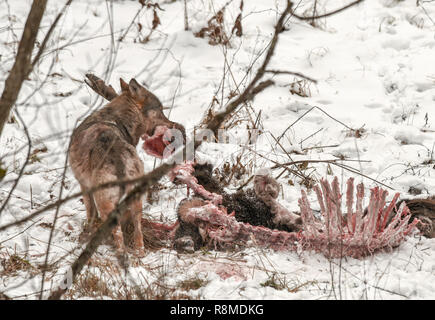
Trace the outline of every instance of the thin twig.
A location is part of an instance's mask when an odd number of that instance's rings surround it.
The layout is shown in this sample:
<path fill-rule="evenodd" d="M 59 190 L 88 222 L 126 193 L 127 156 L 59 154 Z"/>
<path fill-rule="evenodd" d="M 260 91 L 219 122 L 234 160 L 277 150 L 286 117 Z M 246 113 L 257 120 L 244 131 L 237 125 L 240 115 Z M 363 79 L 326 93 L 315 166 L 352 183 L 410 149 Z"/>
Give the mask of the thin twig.
<path fill-rule="evenodd" d="M 281 74 L 286 74 L 296 76 L 301 78 L 312 82 L 316 84 L 318 83 L 318 81 L 301 73 L 297 72 L 290 71 L 276 70 L 265 70 L 266 73 Z"/>
<path fill-rule="evenodd" d="M 61 205 L 58 205 L 56 208 L 55 215 L 52 224 L 48 241 L 43 268 L 43 272 L 41 280 L 41 286 L 39 298 L 41 300 L 43 296 L 44 290 L 44 285 L 47 268 L 50 251 L 52 241 L 56 224 L 58 217 Z M 65 159 L 64 168 L 60 185 L 60 189 L 58 198 L 62 198 L 64 187 L 64 183 L 68 166 L 68 152 L 67 155 Z"/>
<path fill-rule="evenodd" d="M 21 168 L 17 178 L 15 179 L 14 183 L 9 192 L 7 197 L 3 203 L 0 209 L 0 215 L 2 214 L 7 205 L 9 201 L 23 174 L 24 174 L 24 170 L 28 163 L 31 155 L 32 141 L 29 134 L 28 129 L 24 121 L 17 110 L 15 110 L 15 112 L 19 120 L 22 122 L 24 131 L 27 139 L 28 145 L 27 154 L 24 163 Z"/>
<path fill-rule="evenodd" d="M 60 19 L 72 2 L 74 0 L 68 0 L 61 11 L 60 11 L 51 25 L 40 46 L 38 52 L 35 56 L 31 64 L 32 68 L 32 69 L 29 70 L 29 74 L 33 68 L 40 59 L 42 54 L 45 50 L 48 40 L 49 40 L 52 33 L 56 27 Z"/>
<path fill-rule="evenodd" d="M 331 16 L 341 12 L 360 3 L 364 1 L 365 0 L 357 0 L 343 7 L 327 13 L 315 16 L 311 16 L 307 17 L 301 16 L 298 15 L 293 12 L 292 13 L 297 19 L 305 21 L 305 20 L 309 20 L 313 21 L 319 19 Z"/>
<path fill-rule="evenodd" d="M 352 131 L 356 131 L 356 130 L 350 127 L 341 121 L 332 116 L 321 108 L 316 106 L 313 106 L 301 116 L 297 119 L 284 130 L 282 134 L 278 137 L 278 141 L 280 141 L 287 131 L 295 124 L 314 109 L 316 109 L 320 111 L 326 115 L 333 120 L 339 123 L 345 127 L 346 128 Z"/>

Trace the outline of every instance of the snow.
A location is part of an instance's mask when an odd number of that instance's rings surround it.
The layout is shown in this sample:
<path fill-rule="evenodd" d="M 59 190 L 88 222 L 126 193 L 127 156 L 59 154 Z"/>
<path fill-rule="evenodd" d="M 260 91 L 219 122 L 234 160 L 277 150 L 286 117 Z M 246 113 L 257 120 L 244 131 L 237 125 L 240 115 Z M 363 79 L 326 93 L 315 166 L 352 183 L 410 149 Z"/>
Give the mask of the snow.
<path fill-rule="evenodd" d="M 382 183 L 390 187 L 388 201 L 398 191 L 403 199 L 414 197 L 415 190 L 421 190 L 420 198 L 435 194 L 435 172 L 433 151 L 435 146 L 435 72 L 432 68 L 435 54 L 435 2 L 426 2 L 417 7 L 415 1 L 378 0 L 365 2 L 339 14 L 320 20 L 318 29 L 291 17 L 280 36 L 276 51 L 268 68 L 300 72 L 317 80 L 318 84 L 304 83 L 308 98 L 290 93 L 290 85 L 297 77 L 267 74 L 264 78 L 272 77 L 276 84 L 258 95 L 250 105 L 255 112 L 253 121 L 261 110 L 261 133 L 256 143 L 243 151 L 242 161 L 252 173 L 274 164 L 302 160 L 340 160 L 338 164 L 347 165 L 373 179 L 368 179 L 333 164 L 310 163 L 304 172 L 315 178 L 338 176 L 341 184 L 353 175 L 356 184 L 363 181 L 367 189 Z M 142 10 L 122 42 L 117 41 L 129 26 L 141 6 L 137 1 L 113 1 L 113 5 L 102 0 L 75 0 L 55 31 L 47 53 L 24 84 L 19 96 L 17 109 L 26 124 L 33 143 L 32 150 L 46 146 L 48 151 L 39 153 L 25 171 L 6 208 L 0 215 L 0 226 L 22 218 L 57 199 L 63 183 L 63 198 L 81 191 L 69 168 L 62 183 L 66 152 L 71 132 L 75 125 L 103 103 L 82 81 L 88 71 L 107 80 L 119 91 L 119 77 L 128 80 L 134 77 L 149 87 L 168 109 L 164 111 L 170 120 L 182 123 L 190 134 L 205 115 L 215 96 L 217 109 L 227 102 L 230 91 L 243 88 L 254 74 L 245 74 L 253 62 L 253 71 L 262 63 L 264 56 L 258 57 L 268 43 L 285 1 L 244 0 L 242 38 L 232 37 L 229 48 L 208 45 L 208 40 L 195 37 L 193 33 L 205 26 L 208 19 L 224 5 L 227 1 L 189 0 L 188 5 L 190 31 L 184 31 L 183 2 L 158 1 L 163 11 L 157 10 L 161 23 L 146 43 L 139 42 L 149 33 L 153 10 Z M 346 258 L 329 261 L 321 255 L 311 252 L 275 252 L 254 247 L 234 252 L 199 251 L 192 254 L 180 254 L 168 249 L 150 252 L 142 259 L 131 258 L 128 277 L 121 275 L 115 279 L 117 261 L 109 245 L 102 245 L 92 260 L 94 265 L 84 270 L 83 275 L 96 274 L 115 290 L 125 282 L 147 288 L 157 282 L 177 288 L 178 282 L 197 277 L 206 280 L 200 288 L 184 292 L 191 297 L 206 299 L 435 299 L 435 240 L 414 235 L 396 249 L 359 260 Z M 55 210 L 51 210 L 24 224 L 0 232 L 0 291 L 11 297 L 35 298 L 41 282 L 40 266 L 44 261 L 50 229 L 44 225 L 53 223 Z M 58 286 L 69 265 L 84 247 L 78 240 L 86 218 L 84 206 L 78 197 L 61 205 L 48 263 L 55 263 L 46 278 L 45 289 Z M 19 38 L 32 0 L 9 1 L 13 27 L 10 31 L 6 2 L 0 2 L 0 91 L 13 63 Z M 17 122 L 6 125 L 0 141 L 1 167 L 8 169 L 0 188 L 0 198 L 4 200 L 26 157 L 28 141 L 18 116 Z M 166 187 L 156 195 L 153 203 L 144 203 L 144 215 L 156 220 L 173 222 L 176 218 L 176 206 L 186 195 L 186 188 L 172 185 L 167 177 L 160 182 Z M 230 144 L 204 143 L 196 155 L 221 169 L 226 162 L 234 163 L 244 147 L 232 140 Z M 277 200 L 291 210 L 298 210 L 297 201 L 306 185 L 294 175 L 283 174 L 279 180 L 284 189 Z M 63 1 L 49 1 L 38 37 L 40 42 L 62 6 Z M 7 273 L 4 263 L 14 253 L 30 262 L 33 267 Z M 229 33 L 240 10 L 238 1 L 232 1 L 225 10 L 226 28 Z M 145 154 L 139 144 L 137 148 L 147 173 L 161 162 Z M 229 132 L 243 131 L 249 123 L 246 108 L 239 112 L 241 123 Z M 318 1 L 326 13 L 349 1 Z M 310 7 L 312 1 L 299 1 L 296 9 L 300 14 Z M 111 298 L 76 293 L 75 299 Z M 315 192 L 307 191 L 312 208 L 316 210 Z M 293 123 L 279 146 L 274 141 Z M 113 16 L 114 45 L 111 36 L 108 15 Z M 227 190 L 235 190 L 243 181 L 234 180 Z M 361 130 L 358 138 L 349 128 Z M 276 177 L 282 169 L 271 170 Z M 235 275 L 227 278 L 228 269 Z M 137 21 L 144 29 L 139 32 Z"/>

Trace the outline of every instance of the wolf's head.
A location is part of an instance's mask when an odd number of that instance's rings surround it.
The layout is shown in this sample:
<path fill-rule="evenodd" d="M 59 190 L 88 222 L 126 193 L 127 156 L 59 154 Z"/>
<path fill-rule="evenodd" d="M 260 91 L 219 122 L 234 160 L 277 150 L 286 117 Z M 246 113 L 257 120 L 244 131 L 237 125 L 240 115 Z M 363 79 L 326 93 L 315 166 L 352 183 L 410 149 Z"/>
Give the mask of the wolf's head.
<path fill-rule="evenodd" d="M 164 155 L 164 151 L 169 149 L 171 152 L 186 142 L 186 135 L 184 126 L 178 123 L 169 120 L 163 112 L 163 106 L 159 99 L 152 93 L 144 87 L 139 84 L 135 79 L 131 79 L 128 84 L 122 79 L 120 79 L 121 88 L 123 93 L 133 100 L 140 110 L 143 116 L 144 121 L 145 133 L 142 138 L 144 139 L 144 150 L 151 155 L 162 158 Z"/>

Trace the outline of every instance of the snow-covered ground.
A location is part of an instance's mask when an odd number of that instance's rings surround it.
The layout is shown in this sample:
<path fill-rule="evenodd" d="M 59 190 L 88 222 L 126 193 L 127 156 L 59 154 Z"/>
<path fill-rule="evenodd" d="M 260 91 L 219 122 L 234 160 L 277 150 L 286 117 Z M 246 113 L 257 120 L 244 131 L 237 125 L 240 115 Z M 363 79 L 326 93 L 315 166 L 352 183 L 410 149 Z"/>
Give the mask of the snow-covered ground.
<path fill-rule="evenodd" d="M 197 155 L 220 168 L 226 163 L 234 164 L 239 154 L 248 172 L 230 184 L 229 190 L 239 186 L 257 169 L 296 160 L 336 160 L 361 172 L 363 176 L 333 164 L 317 163 L 299 169 L 314 178 L 339 176 L 341 182 L 352 176 L 368 189 L 381 183 L 391 188 L 389 198 L 399 191 L 402 198 L 432 196 L 435 191 L 435 2 L 386 0 L 370 0 L 331 17 L 318 20 L 316 27 L 291 17 L 287 23 L 268 69 L 298 72 L 317 80 L 317 85 L 290 75 L 266 74 L 264 78 L 272 77 L 276 84 L 258 95 L 252 103 L 238 113 L 239 123 L 229 131 L 237 136 L 256 119 L 261 132 L 257 142 L 249 150 L 238 144 L 203 143 Z M 118 90 L 120 76 L 127 80 L 133 77 L 146 84 L 162 100 L 169 118 L 183 124 L 190 133 L 201 120 L 214 100 L 215 108 L 228 101 L 231 92 L 245 87 L 264 58 L 263 53 L 286 1 L 245 0 L 242 14 L 243 37 L 231 36 L 229 46 L 210 45 L 207 39 L 194 36 L 227 1 L 187 0 L 189 31 L 184 31 L 184 1 L 159 1 L 161 9 L 156 11 L 161 23 L 144 44 L 152 24 L 153 9 L 142 9 L 138 1 L 74 0 L 55 32 L 46 54 L 20 92 L 15 123 L 6 124 L 0 143 L 1 168 L 8 169 L 0 188 L 2 201 L 7 194 L 26 157 L 28 143 L 20 118 L 25 122 L 33 143 L 32 151 L 36 150 L 7 207 L 0 215 L 0 226 L 24 217 L 58 198 L 70 133 L 78 121 L 103 104 L 82 81 L 86 72 L 92 72 L 108 81 Z M 133 258 L 127 276 L 119 267 L 109 246 L 102 246 L 79 278 L 79 284 L 97 291 L 72 288 L 66 298 L 120 298 L 114 293 L 136 286 L 144 292 L 142 297 L 210 299 L 435 299 L 435 240 L 413 235 L 397 249 L 359 260 L 346 258 L 332 261 L 312 252 L 276 252 L 255 248 L 234 252 L 199 251 L 193 254 L 180 254 L 168 249 L 148 253 L 140 260 Z M 41 284 L 41 272 L 55 210 L 51 210 L 23 225 L 0 232 L 0 291 L 12 298 L 35 298 Z M 83 248 L 78 241 L 86 215 L 83 203 L 77 197 L 61 206 L 50 253 L 45 289 L 57 287 L 68 266 Z M 11 67 L 31 0 L 0 1 L 0 90 Z M 155 220 L 175 221 L 177 203 L 186 196 L 185 188 L 173 186 L 166 177 L 161 182 L 164 188 L 152 203 L 144 203 L 144 213 Z M 280 178 L 283 188 L 279 201 L 293 211 L 299 210 L 297 200 L 308 185 L 295 176 L 283 174 Z M 63 1 L 49 1 L 38 39 L 42 38 L 63 5 Z M 226 32 L 230 35 L 241 1 L 234 0 L 225 9 Z M 68 168 L 66 172 L 62 197 L 79 192 L 78 184 Z M 319 12 L 330 11 L 350 2 L 319 0 Z M 312 1 L 295 1 L 296 13 L 312 12 Z M 145 154 L 138 145 L 147 172 L 160 163 Z M 279 146 L 274 141 L 293 123 Z M 310 188 L 308 196 L 316 208 L 315 194 Z M 276 177 L 283 169 L 274 169 Z"/>

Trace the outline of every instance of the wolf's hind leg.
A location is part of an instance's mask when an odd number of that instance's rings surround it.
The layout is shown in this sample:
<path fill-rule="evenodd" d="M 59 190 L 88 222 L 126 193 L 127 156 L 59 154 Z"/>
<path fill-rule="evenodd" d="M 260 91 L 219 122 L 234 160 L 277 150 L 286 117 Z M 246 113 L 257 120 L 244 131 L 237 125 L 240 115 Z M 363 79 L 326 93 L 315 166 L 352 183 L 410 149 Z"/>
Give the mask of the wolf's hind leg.
<path fill-rule="evenodd" d="M 119 199 L 119 188 L 108 188 L 106 189 L 97 191 L 94 193 L 94 197 L 95 203 L 102 220 L 106 221 L 110 213 L 115 209 Z M 120 223 L 113 229 L 112 233 L 115 245 L 118 251 L 124 251 L 125 249 L 124 243 L 123 236 Z"/>
<path fill-rule="evenodd" d="M 130 247 L 134 253 L 140 256 L 144 256 L 144 242 L 142 230 L 142 204 L 141 200 L 132 202 L 126 211 L 121 223 L 124 236 L 125 245 Z"/>
<path fill-rule="evenodd" d="M 87 220 L 88 224 L 90 227 L 94 226 L 95 222 L 97 221 L 98 215 L 97 209 L 94 201 L 93 194 L 83 194 L 83 200 L 86 210 L 87 216 Z M 85 192 L 86 190 L 82 185 L 81 188 L 82 192 Z"/>

